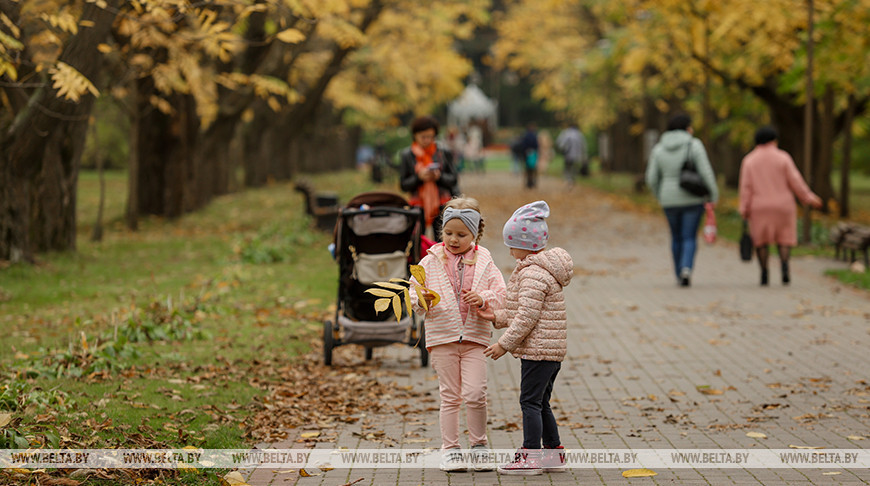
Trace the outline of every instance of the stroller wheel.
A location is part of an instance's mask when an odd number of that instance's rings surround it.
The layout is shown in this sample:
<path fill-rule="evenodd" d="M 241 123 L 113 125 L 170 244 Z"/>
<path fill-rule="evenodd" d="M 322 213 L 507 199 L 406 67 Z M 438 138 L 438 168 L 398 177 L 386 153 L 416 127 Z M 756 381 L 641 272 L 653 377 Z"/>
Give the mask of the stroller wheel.
<path fill-rule="evenodd" d="M 332 365 L 332 352 L 334 345 L 333 333 L 332 326 L 332 322 L 328 320 L 324 322 L 323 339 L 324 363 L 327 367 Z"/>
<path fill-rule="evenodd" d="M 365 347 L 365 358 L 367 361 L 372 359 L 373 355 L 373 348 L 371 347 Z"/>

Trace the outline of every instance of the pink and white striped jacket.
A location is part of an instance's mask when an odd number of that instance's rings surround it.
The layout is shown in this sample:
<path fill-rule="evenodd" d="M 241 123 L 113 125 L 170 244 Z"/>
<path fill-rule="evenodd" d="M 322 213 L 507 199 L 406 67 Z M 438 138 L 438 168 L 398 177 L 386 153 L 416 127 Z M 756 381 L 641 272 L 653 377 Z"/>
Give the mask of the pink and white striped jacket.
<path fill-rule="evenodd" d="M 416 292 L 410 291 L 413 311 L 425 317 L 425 337 L 427 349 L 438 345 L 456 342 L 468 341 L 488 346 L 492 335 L 492 323 L 479 317 L 475 307 L 470 308 L 465 323 L 462 322 L 458 303 L 444 263 L 445 246 L 442 242 L 430 248 L 427 255 L 419 262 L 426 272 L 426 286 L 440 295 L 441 301 L 427 312 L 419 304 Z M 493 261 L 490 252 L 482 246 L 477 246 L 477 255 L 476 262 L 467 268 L 474 268 L 474 276 L 471 290 L 475 291 L 484 299 L 485 305 L 498 309 L 503 307 L 506 286 L 503 275 Z"/>

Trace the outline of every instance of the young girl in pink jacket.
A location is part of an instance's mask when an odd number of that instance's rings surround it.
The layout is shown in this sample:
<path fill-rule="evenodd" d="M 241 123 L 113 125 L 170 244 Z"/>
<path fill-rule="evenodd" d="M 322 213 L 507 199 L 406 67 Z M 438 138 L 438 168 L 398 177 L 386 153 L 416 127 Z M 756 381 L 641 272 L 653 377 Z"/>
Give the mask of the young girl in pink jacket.
<path fill-rule="evenodd" d="M 504 242 L 518 262 L 508 281 L 504 309 L 482 310 L 482 317 L 491 319 L 496 328 L 508 328 L 497 342 L 485 350 L 485 355 L 497 360 L 508 351 L 521 360 L 520 406 L 522 411 L 524 441 L 513 462 L 498 467 L 499 474 L 538 475 L 544 472 L 560 472 L 566 469 L 564 450 L 561 444 L 556 420 L 549 403 L 556 377 L 566 354 L 567 342 L 566 306 L 563 287 L 569 284 L 573 274 L 573 262 L 569 254 L 562 248 L 547 248 L 549 236 L 546 220 L 550 212 L 546 201 L 537 201 L 518 208 L 503 228 Z"/>
<path fill-rule="evenodd" d="M 422 308 L 415 292 L 410 293 L 415 312 L 425 313 L 425 338 L 428 351 L 439 380 L 442 447 L 441 469 L 449 472 L 466 471 L 469 467 L 459 447 L 459 416 L 462 403 L 466 403 L 469 434 L 471 467 L 478 471 L 492 470 L 486 434 L 487 411 L 486 394 L 486 359 L 483 352 L 489 344 L 492 333 L 490 322 L 478 316 L 481 309 L 494 309 L 502 306 L 506 285 L 488 250 L 478 244 L 483 232 L 484 224 L 477 201 L 471 198 L 460 197 L 448 201 L 442 214 L 442 241 L 430 248 L 420 263 L 426 271 L 426 286 L 440 295 L 440 302 L 432 306 L 433 294 L 423 294 L 428 303 L 428 312 Z"/>

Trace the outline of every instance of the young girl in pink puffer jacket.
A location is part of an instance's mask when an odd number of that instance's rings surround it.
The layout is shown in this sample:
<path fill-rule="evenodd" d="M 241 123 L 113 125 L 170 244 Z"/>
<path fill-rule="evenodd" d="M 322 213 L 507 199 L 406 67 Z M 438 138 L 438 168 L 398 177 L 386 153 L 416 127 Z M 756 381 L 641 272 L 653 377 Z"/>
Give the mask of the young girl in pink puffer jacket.
<path fill-rule="evenodd" d="M 522 409 L 524 442 L 513 463 L 499 466 L 498 471 L 503 474 L 534 475 L 565 470 L 564 449 L 561 445 L 557 424 L 549 404 L 554 382 L 566 353 L 567 339 L 566 305 L 562 288 L 570 283 L 573 272 L 573 262 L 569 254 L 561 248 L 546 249 L 549 234 L 546 219 L 549 215 L 549 207 L 545 201 L 538 201 L 519 208 L 504 226 L 503 232 L 504 240 L 517 264 L 508 281 L 504 308 L 479 312 L 483 317 L 491 319 L 496 328 L 507 328 L 506 332 L 484 352 L 488 356 L 496 360 L 509 351 L 521 360 L 520 404 Z"/>

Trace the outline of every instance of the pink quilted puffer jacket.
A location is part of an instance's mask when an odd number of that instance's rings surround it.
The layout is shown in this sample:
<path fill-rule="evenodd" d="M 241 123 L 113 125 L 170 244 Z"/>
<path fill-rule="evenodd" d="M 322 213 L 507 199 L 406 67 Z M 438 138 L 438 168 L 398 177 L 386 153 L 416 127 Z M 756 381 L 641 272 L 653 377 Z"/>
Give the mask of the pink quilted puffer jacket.
<path fill-rule="evenodd" d="M 495 310 L 494 327 L 508 329 L 498 340 L 499 344 L 517 358 L 538 361 L 562 361 L 566 355 L 567 335 L 566 306 L 562 287 L 569 284 L 573 275 L 573 262 L 569 254 L 561 248 L 551 248 L 532 254 L 519 261 L 507 284 L 504 308 Z"/>

